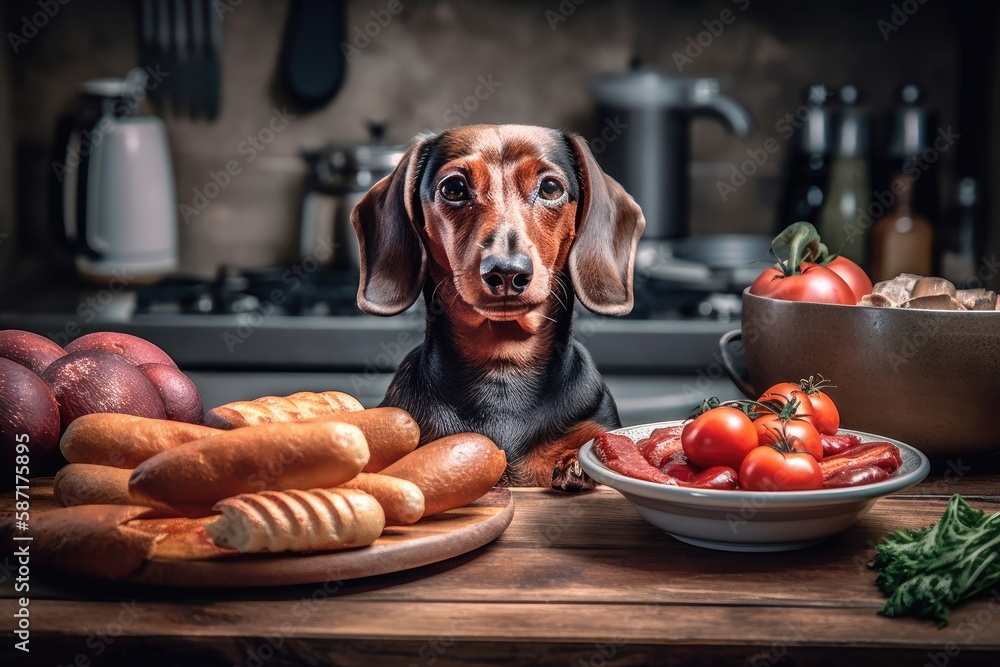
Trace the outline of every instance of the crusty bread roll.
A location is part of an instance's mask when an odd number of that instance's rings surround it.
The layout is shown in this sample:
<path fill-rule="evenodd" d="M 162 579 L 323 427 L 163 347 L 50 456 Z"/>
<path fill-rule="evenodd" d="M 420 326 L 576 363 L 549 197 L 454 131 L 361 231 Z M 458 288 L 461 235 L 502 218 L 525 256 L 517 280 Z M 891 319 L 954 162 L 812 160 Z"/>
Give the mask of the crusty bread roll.
<path fill-rule="evenodd" d="M 223 514 L 217 520 L 206 525 L 205 529 L 218 546 L 233 548 L 241 552 L 257 552 L 308 551 L 344 549 L 370 545 L 381 533 L 385 524 L 385 518 L 381 505 L 371 496 L 355 489 L 313 489 L 308 491 L 296 490 L 244 494 L 220 501 L 213 508 Z"/>
<path fill-rule="evenodd" d="M 128 483 L 133 470 L 85 463 L 72 463 L 63 467 L 55 476 L 53 488 L 55 499 L 63 507 L 91 504 L 106 505 L 145 505 L 130 494 Z"/>
<path fill-rule="evenodd" d="M 506 455 L 488 437 L 474 433 L 461 433 L 442 438 L 424 445 L 382 470 L 381 474 L 408 480 L 416 484 L 424 494 L 425 502 L 424 517 L 465 505 L 479 498 L 495 486 L 500 479 L 506 467 Z"/>
<path fill-rule="evenodd" d="M 416 449 L 420 435 L 419 426 L 406 410 L 394 407 L 378 407 L 359 411 L 343 412 L 330 416 L 319 417 L 318 420 L 327 420 L 347 423 L 357 426 L 364 434 L 370 450 L 370 459 L 363 472 L 377 472 Z"/>
<path fill-rule="evenodd" d="M 418 521 L 423 515 L 425 506 L 424 495 L 416 484 L 403 479 L 375 473 L 363 473 L 342 484 L 338 488 L 356 489 L 367 493 L 376 499 L 384 511 L 386 525 L 407 525 Z"/>
<path fill-rule="evenodd" d="M 295 422 L 270 424 L 234 430 L 185 444 L 157 455 L 137 466 L 130 479 L 129 490 L 134 497 L 150 504 L 186 516 L 206 516 L 217 501 L 242 493 L 277 490 L 336 486 L 356 476 L 368 462 L 369 452 L 362 432 L 353 425 L 336 422 Z"/>
<path fill-rule="evenodd" d="M 0 526 L 1 542 L 13 549 L 18 545 L 29 544 L 33 565 L 37 564 L 73 574 L 109 579 L 121 579 L 136 571 L 144 562 L 153 546 L 154 536 L 130 529 L 121 524 L 153 511 L 146 507 L 114 505 L 81 505 L 32 514 L 29 534 L 32 538 L 32 542 L 14 542 L 12 536 L 26 534 L 14 530 L 15 524 L 9 520 Z"/>
<path fill-rule="evenodd" d="M 131 469 L 154 455 L 190 441 L 220 433 L 221 430 L 199 425 L 162 419 L 154 419 L 115 413 L 95 413 L 81 416 L 70 423 L 60 441 L 60 448 L 68 463 L 87 463 Z"/>
<path fill-rule="evenodd" d="M 343 392 L 328 391 L 319 393 L 305 392 L 298 392 L 285 397 L 267 396 L 250 401 L 241 401 L 229 403 L 212 409 L 205 416 L 205 425 L 222 429 L 230 429 L 267 423 L 284 422 L 336 414 L 341 412 L 360 411 L 365 407 L 353 397 Z"/>

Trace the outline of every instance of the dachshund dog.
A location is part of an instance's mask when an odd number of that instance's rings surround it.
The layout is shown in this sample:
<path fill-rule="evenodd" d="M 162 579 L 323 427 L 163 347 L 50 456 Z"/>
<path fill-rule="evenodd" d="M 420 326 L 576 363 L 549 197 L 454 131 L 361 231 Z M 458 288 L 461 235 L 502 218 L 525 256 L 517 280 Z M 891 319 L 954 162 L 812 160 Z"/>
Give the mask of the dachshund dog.
<path fill-rule="evenodd" d="M 616 405 L 586 349 L 572 338 L 574 296 L 594 314 L 625 315 L 633 306 L 632 284 L 636 247 L 645 224 L 640 208 L 618 183 L 603 173 L 583 139 L 533 125 L 464 126 L 414 141 L 393 173 L 376 183 L 352 211 L 352 223 L 359 239 L 361 267 L 358 303 L 362 311 L 383 316 L 395 315 L 412 306 L 422 291 L 427 315 L 424 342 L 403 359 L 381 405 L 405 408 L 420 425 L 421 444 L 450 434 L 471 431 L 489 436 L 508 456 L 504 484 L 584 490 L 595 486 L 576 461 L 579 448 L 600 431 L 620 426 Z"/>

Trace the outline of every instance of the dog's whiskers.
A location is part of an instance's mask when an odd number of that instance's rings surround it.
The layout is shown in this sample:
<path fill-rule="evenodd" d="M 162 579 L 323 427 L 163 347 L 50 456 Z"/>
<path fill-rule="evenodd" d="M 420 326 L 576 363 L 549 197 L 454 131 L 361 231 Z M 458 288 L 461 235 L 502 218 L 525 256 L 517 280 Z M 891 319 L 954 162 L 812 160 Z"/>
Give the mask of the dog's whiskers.
<path fill-rule="evenodd" d="M 431 302 L 433 302 L 435 296 L 440 288 L 447 280 L 447 278 L 444 278 L 436 284 L 431 296 Z"/>

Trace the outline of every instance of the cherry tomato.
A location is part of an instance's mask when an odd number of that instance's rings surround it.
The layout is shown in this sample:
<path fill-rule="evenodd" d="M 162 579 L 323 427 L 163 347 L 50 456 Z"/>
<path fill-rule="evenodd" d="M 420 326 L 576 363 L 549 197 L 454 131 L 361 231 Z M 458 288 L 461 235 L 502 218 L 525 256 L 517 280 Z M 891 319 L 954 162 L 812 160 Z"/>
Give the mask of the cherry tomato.
<path fill-rule="evenodd" d="M 774 385 L 765 391 L 758 399 L 758 403 L 773 403 L 780 411 L 794 401 L 795 405 L 787 410 L 787 414 L 782 414 L 786 418 L 802 419 L 815 425 L 814 418 L 814 409 L 810 398 L 798 385 L 787 382 L 783 382 Z"/>
<path fill-rule="evenodd" d="M 872 293 L 873 287 L 872 281 L 862 268 L 851 260 L 841 256 L 836 256 L 835 258 L 824 265 L 824 266 L 838 275 L 851 289 L 855 297 L 855 303 L 859 302 L 863 296 L 867 295 Z"/>
<path fill-rule="evenodd" d="M 754 280 L 749 289 L 750 294 L 778 299 L 804 302 L 827 303 L 849 305 L 855 305 L 858 301 L 849 285 L 839 275 L 829 268 L 808 262 L 801 262 L 801 273 L 787 275 L 779 265 L 766 269 Z"/>
<path fill-rule="evenodd" d="M 762 446 L 756 448 L 746 456 L 739 470 L 740 487 L 747 490 L 760 491 L 788 491 L 820 489 L 823 483 L 823 475 L 817 461 L 811 454 L 803 452 L 785 452 L 770 446 Z"/>
<path fill-rule="evenodd" d="M 683 450 L 688 460 L 699 467 L 723 466 L 738 469 L 745 456 L 758 445 L 758 437 L 752 421 L 743 411 L 732 407 L 722 406 L 710 410 L 700 415 L 685 426 L 681 436 Z"/>
<path fill-rule="evenodd" d="M 814 425 L 804 420 L 799 419 L 783 420 L 778 414 L 764 414 L 753 422 L 758 436 L 759 445 L 775 445 L 786 441 L 791 450 L 808 452 L 818 461 L 822 460 L 824 453 L 824 449 L 821 435 Z"/>
<path fill-rule="evenodd" d="M 799 385 L 801 389 L 808 397 L 812 406 L 813 416 L 812 422 L 820 433 L 826 435 L 835 435 L 839 429 L 840 423 L 839 411 L 831 398 L 821 389 L 829 385 L 821 376 L 818 380 L 811 376 L 810 378 L 802 380 Z"/>

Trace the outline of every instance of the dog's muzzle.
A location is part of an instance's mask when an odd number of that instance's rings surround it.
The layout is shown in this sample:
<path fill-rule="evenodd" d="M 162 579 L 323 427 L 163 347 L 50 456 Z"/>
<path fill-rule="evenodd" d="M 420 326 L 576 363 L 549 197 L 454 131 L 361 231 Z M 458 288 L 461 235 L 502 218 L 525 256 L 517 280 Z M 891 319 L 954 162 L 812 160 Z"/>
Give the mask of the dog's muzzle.
<path fill-rule="evenodd" d="M 495 296 L 510 296 L 519 295 L 525 291 L 530 283 L 533 273 L 532 259 L 525 253 L 517 253 L 509 256 L 488 255 L 481 260 L 480 267 L 481 278 L 487 289 Z"/>

